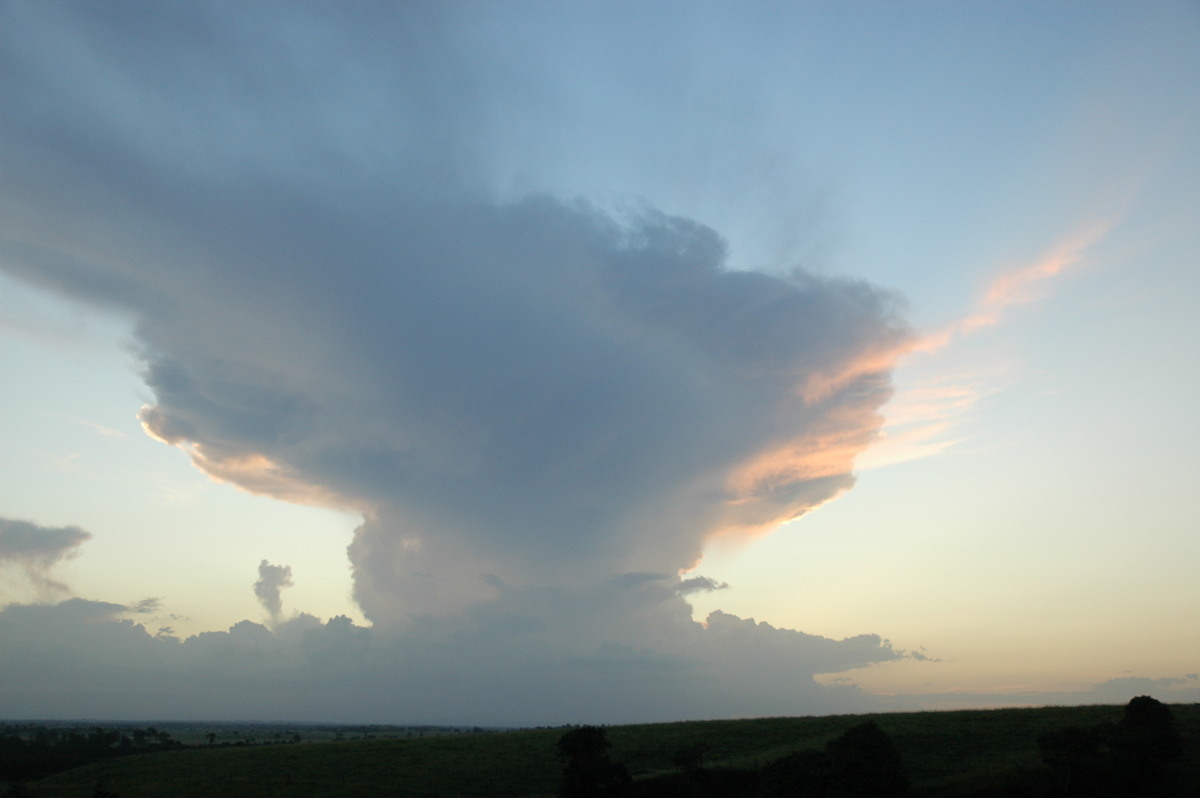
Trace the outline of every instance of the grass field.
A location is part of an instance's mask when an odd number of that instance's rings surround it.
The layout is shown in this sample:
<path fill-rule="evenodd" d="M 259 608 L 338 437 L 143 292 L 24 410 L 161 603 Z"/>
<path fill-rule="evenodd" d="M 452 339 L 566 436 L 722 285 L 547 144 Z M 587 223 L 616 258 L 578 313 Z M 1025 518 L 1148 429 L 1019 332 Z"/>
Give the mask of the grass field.
<path fill-rule="evenodd" d="M 421 798 L 461 796 L 554 796 L 560 772 L 554 745 L 564 730 L 555 729 L 381 740 L 363 740 L 236 748 L 202 748 L 134 756 L 89 765 L 30 784 L 29 793 L 36 798 L 91 798 L 98 784 L 123 798 L 227 796 L 301 797 L 386 796 Z M 1066 726 L 1088 727 L 1121 718 L 1120 706 L 1092 706 L 671 723 L 606 728 L 613 759 L 623 762 L 636 779 L 671 770 L 671 754 L 693 743 L 709 745 L 705 765 L 748 767 L 765 764 L 797 749 L 819 747 L 854 725 L 872 719 L 891 736 L 906 762 L 915 797 L 987 796 L 989 787 L 1018 779 L 1042 767 L 1035 742 L 1041 733 Z M 1171 708 L 1186 745 L 1191 778 L 1187 796 L 1200 795 L 1200 705 L 1175 705 Z"/>

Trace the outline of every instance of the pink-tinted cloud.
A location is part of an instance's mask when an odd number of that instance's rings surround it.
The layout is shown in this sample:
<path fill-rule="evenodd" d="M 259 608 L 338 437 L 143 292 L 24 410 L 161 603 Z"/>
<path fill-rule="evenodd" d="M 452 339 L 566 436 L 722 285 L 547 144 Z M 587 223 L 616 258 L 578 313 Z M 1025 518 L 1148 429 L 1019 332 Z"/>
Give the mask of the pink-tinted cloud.
<path fill-rule="evenodd" d="M 914 353 L 936 352 L 958 339 L 998 324 L 1015 308 L 1042 300 L 1050 294 L 1054 279 L 1068 271 L 1079 267 L 1085 263 L 1088 250 L 1100 242 L 1116 226 L 1114 221 L 1105 219 L 1091 223 L 1065 236 L 1031 262 L 1007 269 L 991 280 L 984 292 L 982 298 L 972 312 L 937 331 L 920 337 L 911 344 L 910 351 Z"/>
<path fill-rule="evenodd" d="M 1030 262 L 1007 269 L 990 281 L 976 307 L 966 315 L 934 332 L 917 336 L 894 354 L 897 362 L 920 358 L 922 371 L 934 373 L 913 387 L 898 393 L 884 411 L 887 420 L 874 446 L 856 461 L 860 468 L 876 468 L 943 453 L 961 441 L 960 425 L 981 398 L 995 390 L 996 375 L 974 374 L 963 376 L 939 374 L 936 359 L 947 348 L 982 331 L 1003 324 L 1015 309 L 1049 299 L 1056 281 L 1066 273 L 1086 265 L 1089 250 L 1101 242 L 1115 225 L 1111 220 L 1099 220 L 1067 235 Z"/>

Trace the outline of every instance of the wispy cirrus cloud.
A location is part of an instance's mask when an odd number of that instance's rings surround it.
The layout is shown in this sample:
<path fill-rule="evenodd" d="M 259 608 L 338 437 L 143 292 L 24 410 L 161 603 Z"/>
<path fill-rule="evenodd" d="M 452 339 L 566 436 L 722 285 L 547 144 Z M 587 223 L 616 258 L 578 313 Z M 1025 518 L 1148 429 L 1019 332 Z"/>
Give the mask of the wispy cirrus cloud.
<path fill-rule="evenodd" d="M 1088 224 L 1062 238 L 1033 260 L 1004 270 L 990 281 L 975 308 L 965 316 L 936 331 L 917 338 L 909 347 L 912 353 L 936 352 L 956 340 L 973 334 L 980 330 L 998 325 L 1014 309 L 1046 299 L 1052 291 L 1055 279 L 1083 265 L 1089 249 L 1101 242 L 1115 226 L 1115 220 L 1102 219 Z"/>
<path fill-rule="evenodd" d="M 918 335 L 904 344 L 903 352 L 896 356 L 898 364 L 919 366 L 919 371 L 930 374 L 911 387 L 896 393 L 884 411 L 887 419 L 873 446 L 856 461 L 861 469 L 876 468 L 939 454 L 962 442 L 961 426 L 977 402 L 1012 380 L 992 369 L 965 374 L 941 371 L 935 361 L 944 351 L 988 329 L 1004 324 L 1018 308 L 1049 300 L 1063 275 L 1086 266 L 1089 251 L 1104 240 L 1117 224 L 1113 219 L 1100 219 L 1065 236 L 1032 260 L 1006 269 L 990 280 L 972 311 L 933 332 Z"/>

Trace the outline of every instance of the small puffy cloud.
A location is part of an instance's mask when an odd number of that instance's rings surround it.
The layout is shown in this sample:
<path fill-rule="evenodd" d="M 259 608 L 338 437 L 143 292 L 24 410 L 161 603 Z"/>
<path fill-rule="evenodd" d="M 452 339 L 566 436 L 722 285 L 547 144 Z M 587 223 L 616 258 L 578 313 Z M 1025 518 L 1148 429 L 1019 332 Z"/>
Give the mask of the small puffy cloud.
<path fill-rule="evenodd" d="M 926 662 L 940 662 L 940 659 L 930 656 L 926 651 L 924 647 L 919 647 L 918 649 L 906 652 L 907 656 L 917 661 Z"/>
<path fill-rule="evenodd" d="M 681 579 L 676 589 L 679 595 L 686 595 L 697 592 L 709 592 L 720 590 L 728 589 L 729 585 L 724 582 L 719 582 L 711 578 L 697 575 L 699 576 Z"/>
<path fill-rule="evenodd" d="M 0 517 L 0 566 L 10 566 L 25 576 L 40 596 L 48 596 L 70 592 L 66 585 L 50 577 L 49 572 L 58 562 L 77 556 L 79 549 L 92 535 L 79 527 L 73 526 L 55 528 L 40 526 L 31 522 Z"/>
<path fill-rule="evenodd" d="M 293 586 L 292 575 L 292 570 L 290 566 L 273 565 L 264 559 L 260 563 L 258 568 L 259 578 L 254 584 L 254 593 L 272 620 L 278 619 L 281 613 L 282 605 L 281 593 L 284 588 Z"/>
<path fill-rule="evenodd" d="M 153 597 L 148 597 L 138 601 L 128 607 L 128 612 L 136 614 L 151 614 L 156 613 L 161 609 L 162 603 L 161 598 Z"/>

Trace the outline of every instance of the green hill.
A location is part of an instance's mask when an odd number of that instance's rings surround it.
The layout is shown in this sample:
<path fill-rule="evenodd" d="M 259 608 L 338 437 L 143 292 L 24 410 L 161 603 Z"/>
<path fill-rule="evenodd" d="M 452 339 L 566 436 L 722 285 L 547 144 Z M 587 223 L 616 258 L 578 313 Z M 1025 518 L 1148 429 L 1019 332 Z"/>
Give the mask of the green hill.
<path fill-rule="evenodd" d="M 497 733 L 229 748 L 200 748 L 124 757 L 82 767 L 27 785 L 28 793 L 36 798 L 91 798 L 99 787 L 122 798 L 236 796 L 293 798 L 347 796 L 441 797 L 462 796 L 555 796 L 561 767 L 554 747 L 563 729 L 541 729 Z M 1046 771 L 1038 754 L 1037 736 L 1065 726 L 1088 727 L 1120 719 L 1122 708 L 1117 705 L 693 722 L 607 727 L 612 758 L 625 764 L 636 780 L 672 770 L 672 754 L 699 742 L 708 746 L 704 766 L 756 768 L 795 750 L 820 747 L 855 725 L 871 719 L 892 738 L 906 765 L 915 796 L 943 797 L 1021 794 L 1021 785 L 1043 783 Z M 1178 771 L 1192 797 L 1200 792 L 1200 705 L 1177 705 L 1170 707 L 1186 745 L 1186 760 Z"/>

